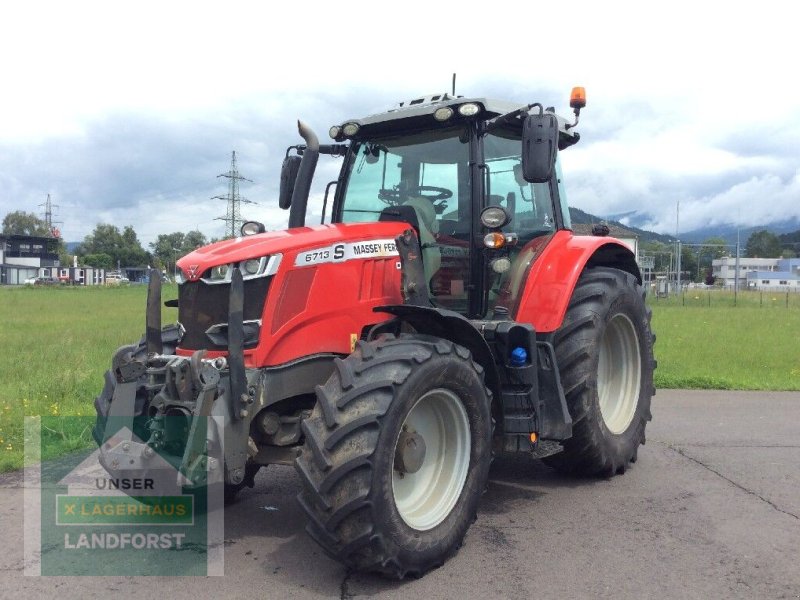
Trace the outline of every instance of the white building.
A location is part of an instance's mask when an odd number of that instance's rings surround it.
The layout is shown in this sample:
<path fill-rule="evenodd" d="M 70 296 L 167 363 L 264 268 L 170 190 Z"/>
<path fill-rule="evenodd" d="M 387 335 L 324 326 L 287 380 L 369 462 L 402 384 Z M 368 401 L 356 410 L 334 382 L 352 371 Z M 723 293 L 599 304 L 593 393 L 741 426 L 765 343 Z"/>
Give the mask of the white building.
<path fill-rule="evenodd" d="M 740 289 L 800 290 L 800 259 L 757 258 L 739 257 L 739 264 L 738 285 Z M 712 260 L 713 275 L 717 282 L 721 282 L 724 287 L 734 287 L 736 282 L 736 257 L 724 257 L 724 258 Z"/>
<path fill-rule="evenodd" d="M 747 285 L 748 289 L 752 289 L 774 291 L 792 291 L 800 289 L 800 278 L 796 275 L 783 272 L 774 272 L 770 271 L 764 272 L 756 271 L 752 271 L 747 274 Z"/>

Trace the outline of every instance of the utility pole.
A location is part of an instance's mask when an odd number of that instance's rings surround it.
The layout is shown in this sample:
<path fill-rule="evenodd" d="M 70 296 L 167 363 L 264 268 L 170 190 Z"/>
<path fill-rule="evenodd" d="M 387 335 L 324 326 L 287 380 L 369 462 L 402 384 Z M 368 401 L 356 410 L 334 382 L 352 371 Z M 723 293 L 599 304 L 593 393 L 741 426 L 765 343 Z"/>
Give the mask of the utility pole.
<path fill-rule="evenodd" d="M 677 289 L 677 293 L 680 294 L 681 288 L 681 245 L 679 237 L 679 217 L 680 201 L 678 198 L 677 202 L 676 213 L 676 253 Z"/>
<path fill-rule="evenodd" d="M 58 233 L 58 229 L 54 227 L 57 224 L 61 224 L 61 221 L 53 221 L 53 208 L 59 208 L 58 205 L 53 205 L 51 201 L 51 197 L 48 192 L 46 202 L 38 206 L 45 208 L 44 214 L 44 218 L 48 231 L 48 235 L 52 237 L 61 237 Z"/>
<path fill-rule="evenodd" d="M 740 256 L 740 225 L 737 224 L 737 235 L 736 252 L 735 267 L 734 282 L 735 302 L 738 295 L 739 283 Z"/>
<path fill-rule="evenodd" d="M 218 175 L 217 177 L 224 177 L 228 179 L 228 194 L 225 196 L 215 196 L 211 199 L 218 199 L 227 201 L 227 211 L 225 217 L 217 217 L 216 220 L 221 220 L 225 221 L 225 238 L 230 239 L 238 236 L 240 227 L 243 222 L 240 212 L 240 204 L 245 203 L 250 204 L 254 202 L 241 197 L 239 193 L 239 181 L 247 181 L 252 183 L 252 181 L 240 175 L 237 168 L 236 155 L 235 151 L 232 152 L 231 166 L 229 172 Z"/>

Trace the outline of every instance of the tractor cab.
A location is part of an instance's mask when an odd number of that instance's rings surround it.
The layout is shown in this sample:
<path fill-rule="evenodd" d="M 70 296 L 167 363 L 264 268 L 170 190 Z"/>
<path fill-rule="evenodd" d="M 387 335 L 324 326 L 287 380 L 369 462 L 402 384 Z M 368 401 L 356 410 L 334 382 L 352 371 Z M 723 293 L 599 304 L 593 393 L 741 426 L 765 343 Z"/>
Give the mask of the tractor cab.
<path fill-rule="evenodd" d="M 392 110 L 330 127 L 329 135 L 337 144 L 319 147 L 321 153 L 345 156 L 336 187 L 330 223 L 351 223 L 403 221 L 412 225 L 417 232 L 431 305 L 480 319 L 499 306 L 507 310 L 514 302 L 521 286 L 513 285 L 515 276 L 519 280 L 520 260 L 533 241 L 571 226 L 555 148 L 567 148 L 580 138 L 564 120 L 539 105 L 522 106 L 483 98 L 454 98 L 445 93 L 402 102 Z M 293 198 L 283 206 L 291 206 L 295 216 L 304 206 L 305 197 Z M 581 88 L 577 88 L 572 103 L 577 114 L 583 105 Z M 282 197 L 287 198 L 294 181 L 282 176 Z M 291 163 L 300 164 L 297 156 L 287 153 L 284 172 Z M 293 147 L 306 156 L 308 146 Z M 306 224 L 296 219 L 294 225 Z"/>

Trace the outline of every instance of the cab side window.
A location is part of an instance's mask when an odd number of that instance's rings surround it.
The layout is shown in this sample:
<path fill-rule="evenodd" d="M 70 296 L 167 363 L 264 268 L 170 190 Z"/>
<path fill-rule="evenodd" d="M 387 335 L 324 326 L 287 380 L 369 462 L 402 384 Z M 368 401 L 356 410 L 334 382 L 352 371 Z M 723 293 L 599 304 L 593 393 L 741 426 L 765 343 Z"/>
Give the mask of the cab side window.
<path fill-rule="evenodd" d="M 513 217 L 507 229 L 518 234 L 520 248 L 536 237 L 552 233 L 555 228 L 552 199 L 549 183 L 531 184 L 523 179 L 521 171 L 521 147 L 519 139 L 507 138 L 490 135 L 485 140 L 485 162 L 487 166 L 486 182 L 489 204 L 502 206 Z"/>

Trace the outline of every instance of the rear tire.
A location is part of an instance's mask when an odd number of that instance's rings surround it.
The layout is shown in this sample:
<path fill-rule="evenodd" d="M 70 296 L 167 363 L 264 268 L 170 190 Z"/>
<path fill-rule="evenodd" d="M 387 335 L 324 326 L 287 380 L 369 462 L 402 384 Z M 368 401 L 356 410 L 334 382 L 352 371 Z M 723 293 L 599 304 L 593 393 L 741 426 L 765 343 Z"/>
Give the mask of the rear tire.
<path fill-rule="evenodd" d="M 555 334 L 554 346 L 568 408 L 573 421 L 573 436 L 563 443 L 564 451 L 543 460 L 559 471 L 584 475 L 611 476 L 624 473 L 629 464 L 636 461 L 639 444 L 645 444 L 645 425 L 652 417 L 650 410 L 655 362 L 652 351 L 654 337 L 650 328 L 651 310 L 645 306 L 643 289 L 631 274 L 617 269 L 599 267 L 585 270 L 576 286 L 562 326 Z"/>
<path fill-rule="evenodd" d="M 295 464 L 305 485 L 298 500 L 310 519 L 306 530 L 330 556 L 353 569 L 378 572 L 389 577 L 419 576 L 438 566 L 457 551 L 471 523 L 475 520 L 479 496 L 485 487 L 491 455 L 491 395 L 484 385 L 483 369 L 472 360 L 469 350 L 439 338 L 405 335 L 398 338 L 383 336 L 373 342 L 360 342 L 352 355 L 336 362 L 336 369 L 326 384 L 317 388 L 317 403 L 310 418 L 302 423 L 306 446 Z"/>

